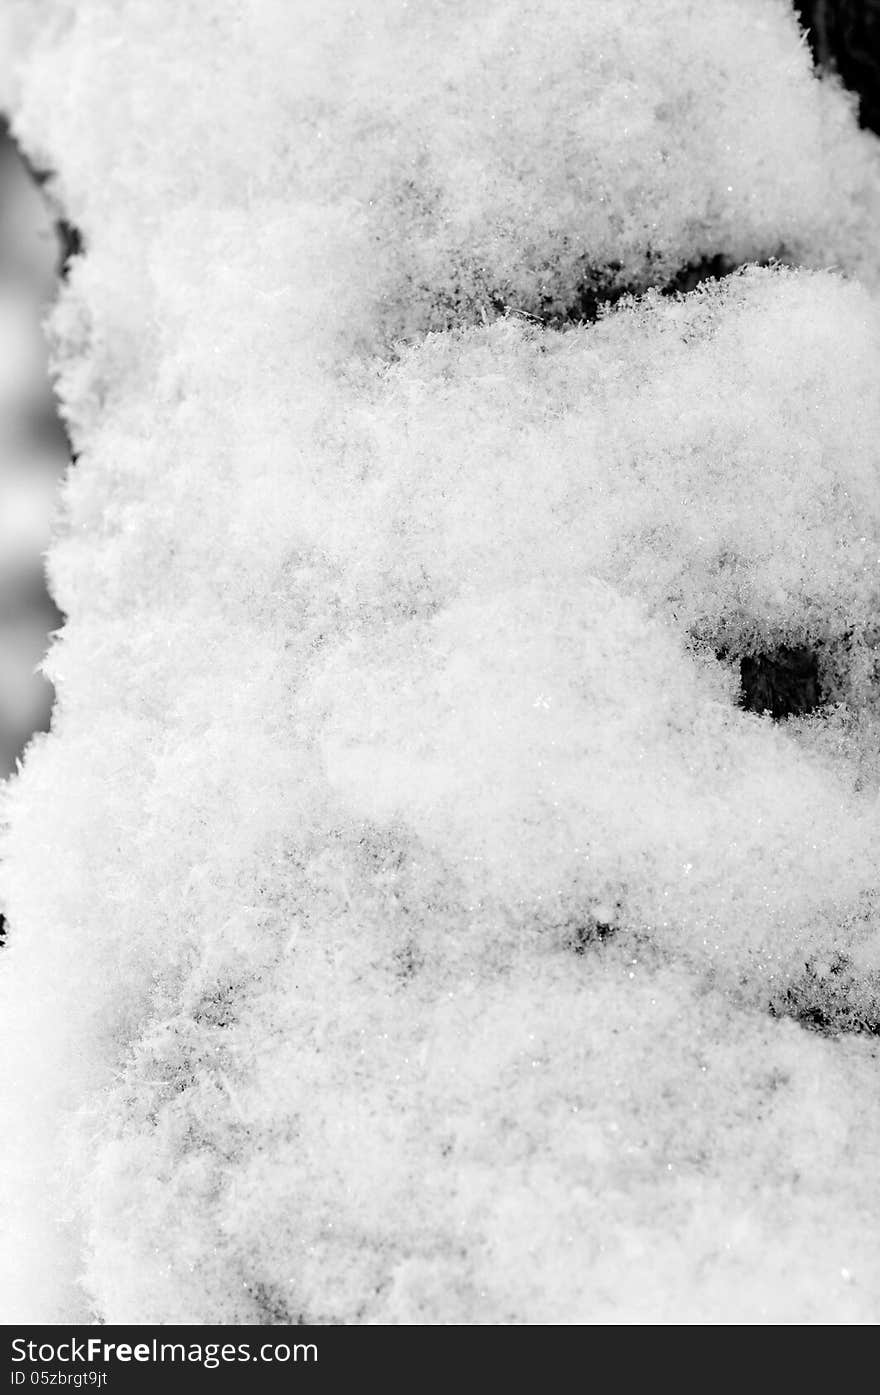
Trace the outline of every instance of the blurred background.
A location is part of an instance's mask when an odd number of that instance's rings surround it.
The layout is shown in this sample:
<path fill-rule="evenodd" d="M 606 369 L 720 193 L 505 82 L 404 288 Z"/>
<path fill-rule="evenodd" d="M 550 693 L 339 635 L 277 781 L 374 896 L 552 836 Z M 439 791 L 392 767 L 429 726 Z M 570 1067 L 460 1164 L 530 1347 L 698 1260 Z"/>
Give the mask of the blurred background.
<path fill-rule="evenodd" d="M 12 772 L 32 733 L 48 728 L 53 696 L 51 686 L 38 670 L 51 631 L 63 621 L 46 588 L 43 561 L 56 506 L 58 484 L 69 463 L 69 447 L 52 395 L 42 321 L 55 294 L 67 249 L 63 233 L 38 178 L 27 168 L 4 124 L 0 120 L 0 780 Z"/>

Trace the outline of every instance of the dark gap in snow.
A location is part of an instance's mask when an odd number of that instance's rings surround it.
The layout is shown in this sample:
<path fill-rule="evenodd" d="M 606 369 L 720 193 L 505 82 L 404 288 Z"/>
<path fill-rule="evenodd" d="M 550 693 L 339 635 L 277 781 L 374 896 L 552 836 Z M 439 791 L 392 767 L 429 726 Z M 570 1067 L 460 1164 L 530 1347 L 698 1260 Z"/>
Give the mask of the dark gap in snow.
<path fill-rule="evenodd" d="M 679 271 L 661 290 L 661 294 L 667 296 L 689 293 L 703 283 L 720 280 L 740 269 L 740 265 L 721 253 L 710 257 L 706 257 L 690 263 Z"/>
<path fill-rule="evenodd" d="M 772 255 L 758 256 L 738 261 L 722 253 L 704 256 L 690 262 L 665 283 L 657 287 L 661 295 L 668 297 L 689 294 L 701 285 L 711 282 L 720 281 L 737 274 L 747 267 L 755 266 L 763 268 L 785 266 L 789 264 L 789 251 L 784 245 L 780 243 Z"/>
<path fill-rule="evenodd" d="M 492 296 L 490 304 L 496 313 L 517 315 L 549 329 L 561 329 L 567 326 L 593 323 L 625 297 L 643 295 L 652 288 L 665 297 L 687 294 L 709 281 L 719 281 L 737 273 L 746 265 L 771 266 L 785 263 L 785 250 L 780 248 L 774 257 L 753 258 L 747 262 L 736 261 L 722 253 L 703 256 L 684 265 L 670 278 L 662 282 L 646 280 L 623 284 L 619 278 L 621 263 L 613 261 L 602 267 L 592 269 L 575 291 L 570 302 L 563 308 L 548 299 L 539 302 L 534 309 L 508 303 L 499 295 Z"/>
<path fill-rule="evenodd" d="M 805 645 L 780 644 L 762 651 L 758 650 L 743 654 L 725 643 L 714 651 L 717 659 L 726 666 L 738 665 L 740 683 L 739 704 L 745 711 L 761 714 L 768 713 L 775 720 L 780 721 L 793 716 L 805 716 L 833 702 L 833 693 L 827 690 L 829 675 L 823 672 L 818 649 Z"/>
<path fill-rule="evenodd" d="M 559 302 L 546 297 L 539 302 L 534 313 L 524 309 L 517 312 L 551 329 L 558 329 L 568 325 L 594 322 L 602 312 L 630 293 L 630 288 L 620 283 L 621 262 L 612 261 L 604 267 L 591 269 L 577 288 L 570 302 L 560 308 Z M 493 298 L 492 307 L 501 314 L 518 308 L 505 304 L 500 298 Z"/>
<path fill-rule="evenodd" d="M 828 964 L 819 966 L 809 961 L 805 962 L 803 973 L 769 1003 L 770 1014 L 776 1018 L 789 1017 L 808 1030 L 827 1036 L 854 1035 L 880 1035 L 880 1022 L 875 1015 L 865 1011 L 856 997 L 851 966 L 845 957 L 835 954 Z"/>
<path fill-rule="evenodd" d="M 820 683 L 817 653 L 808 647 L 781 645 L 769 652 L 746 655 L 740 658 L 740 705 L 747 711 L 758 713 L 768 712 L 776 720 L 808 714 L 823 704 L 824 699 Z"/>
<path fill-rule="evenodd" d="M 60 275 L 64 280 L 68 275 L 72 259 L 82 253 L 84 249 L 83 239 L 79 229 L 61 216 L 56 224 L 61 246 Z"/>

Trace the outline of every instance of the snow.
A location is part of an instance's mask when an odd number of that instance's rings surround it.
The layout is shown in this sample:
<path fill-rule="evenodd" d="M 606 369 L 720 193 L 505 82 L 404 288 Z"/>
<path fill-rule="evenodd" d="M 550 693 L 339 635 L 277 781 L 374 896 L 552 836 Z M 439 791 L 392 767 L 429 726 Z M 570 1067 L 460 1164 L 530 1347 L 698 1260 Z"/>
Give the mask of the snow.
<path fill-rule="evenodd" d="M 570 0 L 340 4 L 54 0 L 33 24 L 26 4 L 7 6 L 18 62 L 4 77 L 18 130 L 86 240 L 50 324 L 59 393 L 78 454 L 48 558 L 55 597 L 69 618 L 46 663 L 60 696 L 52 726 L 5 789 L 0 885 L 11 928 L 0 976 L 4 1311 L 9 1321 L 454 1323 L 877 1322 L 880 1273 L 868 1217 L 876 1212 L 878 968 L 876 599 L 880 574 L 878 150 L 838 86 L 815 79 L 793 16 L 776 0 L 641 5 Z M 815 652 L 825 707 L 779 723 L 739 706 L 740 661 L 783 645 Z M 666 286 L 686 266 L 710 257 L 756 265 L 685 297 L 624 297 L 595 324 L 573 323 L 592 296 Z"/>

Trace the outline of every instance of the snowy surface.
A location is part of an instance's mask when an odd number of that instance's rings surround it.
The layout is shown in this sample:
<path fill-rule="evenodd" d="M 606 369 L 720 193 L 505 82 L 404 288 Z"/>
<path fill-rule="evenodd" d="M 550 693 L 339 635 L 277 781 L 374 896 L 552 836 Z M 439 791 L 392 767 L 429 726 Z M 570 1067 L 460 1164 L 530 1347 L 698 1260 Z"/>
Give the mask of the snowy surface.
<path fill-rule="evenodd" d="M 0 968 L 4 1315 L 9 1320 L 143 1322 L 875 1322 L 880 1318 L 878 949 L 880 460 L 880 146 L 857 128 L 851 98 L 812 75 L 807 49 L 783 0 L 376 3 L 186 0 L 6 0 L 7 90 L 21 140 L 46 167 L 87 244 L 52 319 L 57 382 L 79 459 L 67 482 L 49 570 L 68 623 L 48 662 L 60 694 L 54 722 L 5 793 L 1 886 L 12 929 Z M 740 659 L 785 644 L 816 653 L 826 705 L 780 724 L 739 706 Z M 625 298 L 597 324 L 576 323 L 598 297 L 658 286 L 711 257 L 758 265 L 685 297 Z"/>

